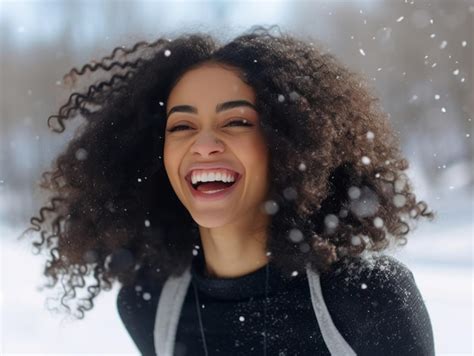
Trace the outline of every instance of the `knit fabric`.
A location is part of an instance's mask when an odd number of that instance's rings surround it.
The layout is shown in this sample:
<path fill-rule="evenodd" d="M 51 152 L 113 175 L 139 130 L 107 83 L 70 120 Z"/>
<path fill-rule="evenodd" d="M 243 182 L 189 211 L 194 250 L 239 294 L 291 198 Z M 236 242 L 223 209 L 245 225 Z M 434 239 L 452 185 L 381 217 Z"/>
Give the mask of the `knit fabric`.
<path fill-rule="evenodd" d="M 330 355 L 322 336 L 311 301 L 307 275 L 283 276 L 272 262 L 269 263 L 268 293 L 266 319 L 264 313 L 266 268 L 264 266 L 249 274 L 235 278 L 218 278 L 207 276 L 203 256 L 199 253 L 193 260 L 191 267 L 192 282 L 196 285 L 199 295 L 200 308 L 209 355 L 263 355 L 263 334 L 266 326 L 267 356 L 314 355 Z M 426 356 L 435 354 L 432 327 L 428 313 L 411 271 L 403 264 L 391 256 L 379 256 L 372 258 L 348 258 L 335 263 L 329 272 L 320 274 L 322 293 L 333 322 L 339 332 L 358 355 L 401 355 Z M 117 300 L 118 312 L 126 328 L 142 355 L 155 355 L 153 332 L 158 302 L 162 285 L 146 277 L 145 269 L 141 269 L 135 284 L 120 288 Z M 190 284 L 185 298 L 177 330 L 174 356 L 202 356 L 204 351 L 193 288 Z"/>

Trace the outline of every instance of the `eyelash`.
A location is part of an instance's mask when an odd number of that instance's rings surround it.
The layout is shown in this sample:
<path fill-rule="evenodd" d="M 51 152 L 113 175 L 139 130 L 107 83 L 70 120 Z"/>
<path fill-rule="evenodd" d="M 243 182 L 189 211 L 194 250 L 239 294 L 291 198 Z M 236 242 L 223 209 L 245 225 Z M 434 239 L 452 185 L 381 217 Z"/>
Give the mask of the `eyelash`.
<path fill-rule="evenodd" d="M 248 122 L 250 121 L 242 119 L 241 119 L 239 120 L 234 120 L 229 122 L 226 126 L 230 125 L 230 124 L 238 122 L 242 123 L 241 127 L 242 126 L 245 126 L 250 127 L 254 125 Z M 178 125 L 172 128 L 167 130 L 169 132 L 180 131 L 184 131 L 182 130 L 177 130 L 177 128 L 182 127 L 190 127 L 187 125 Z M 245 124 L 244 121 L 247 121 Z"/>

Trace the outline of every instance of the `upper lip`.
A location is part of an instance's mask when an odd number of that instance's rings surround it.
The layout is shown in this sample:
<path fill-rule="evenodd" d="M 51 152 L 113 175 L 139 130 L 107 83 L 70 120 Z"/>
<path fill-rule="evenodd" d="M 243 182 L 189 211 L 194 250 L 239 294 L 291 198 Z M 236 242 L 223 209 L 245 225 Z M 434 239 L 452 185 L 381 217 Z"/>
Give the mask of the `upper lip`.
<path fill-rule="evenodd" d="M 213 169 L 226 169 L 237 173 L 238 176 L 242 174 L 235 169 L 235 168 L 230 165 L 226 163 L 221 163 L 216 162 L 212 163 L 196 163 L 192 164 L 188 167 L 184 178 L 190 181 L 192 170 L 204 169 L 208 170 Z"/>

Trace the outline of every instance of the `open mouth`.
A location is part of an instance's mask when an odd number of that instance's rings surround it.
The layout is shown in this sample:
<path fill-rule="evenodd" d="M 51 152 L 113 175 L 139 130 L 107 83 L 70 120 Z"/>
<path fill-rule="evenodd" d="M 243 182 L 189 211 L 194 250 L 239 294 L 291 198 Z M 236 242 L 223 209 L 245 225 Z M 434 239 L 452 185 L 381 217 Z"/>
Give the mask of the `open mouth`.
<path fill-rule="evenodd" d="M 211 181 L 213 182 L 197 182 L 196 184 L 192 184 L 191 178 L 187 177 L 186 180 L 190 188 L 192 194 L 196 199 L 211 200 L 220 199 L 225 197 L 230 194 L 234 190 L 242 175 L 238 174 L 233 182 Z"/>
<path fill-rule="evenodd" d="M 214 181 L 210 182 L 198 182 L 195 184 L 191 184 L 192 188 L 197 191 L 204 193 L 210 194 L 224 190 L 229 188 L 235 184 L 237 182 L 238 178 L 235 181 L 231 182 Z"/>

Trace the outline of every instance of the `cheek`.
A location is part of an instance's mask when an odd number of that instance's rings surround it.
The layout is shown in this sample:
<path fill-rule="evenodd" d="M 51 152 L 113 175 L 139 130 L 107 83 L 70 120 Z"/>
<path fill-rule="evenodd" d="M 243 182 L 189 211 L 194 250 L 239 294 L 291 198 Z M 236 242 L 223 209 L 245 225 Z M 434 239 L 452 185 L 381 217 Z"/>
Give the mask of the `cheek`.
<path fill-rule="evenodd" d="M 252 153 L 253 157 L 255 157 L 254 161 L 257 161 L 259 165 L 264 166 L 263 163 L 268 161 L 269 157 L 269 154 L 268 149 L 264 142 L 261 140 L 256 140 L 258 141 L 254 142 Z"/>
<path fill-rule="evenodd" d="M 253 171 L 248 173 L 256 174 L 259 176 L 265 176 L 268 174 L 267 170 L 269 155 L 268 157 L 268 152 L 266 146 L 259 141 L 259 142 L 251 144 L 243 147 L 249 147 L 242 153 L 242 157 L 245 157 L 247 167 Z"/>

